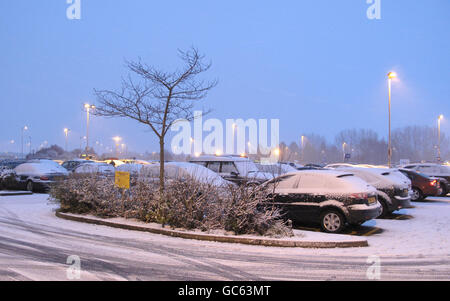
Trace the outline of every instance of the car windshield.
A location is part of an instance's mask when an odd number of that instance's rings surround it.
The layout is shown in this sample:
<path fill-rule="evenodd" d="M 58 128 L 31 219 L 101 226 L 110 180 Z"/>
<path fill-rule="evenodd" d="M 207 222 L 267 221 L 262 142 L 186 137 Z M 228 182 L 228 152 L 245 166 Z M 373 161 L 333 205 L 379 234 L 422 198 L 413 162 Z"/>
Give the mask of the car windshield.
<path fill-rule="evenodd" d="M 240 174 L 245 175 L 252 173 L 259 172 L 259 171 L 255 163 L 251 161 L 236 161 L 235 164 Z"/>

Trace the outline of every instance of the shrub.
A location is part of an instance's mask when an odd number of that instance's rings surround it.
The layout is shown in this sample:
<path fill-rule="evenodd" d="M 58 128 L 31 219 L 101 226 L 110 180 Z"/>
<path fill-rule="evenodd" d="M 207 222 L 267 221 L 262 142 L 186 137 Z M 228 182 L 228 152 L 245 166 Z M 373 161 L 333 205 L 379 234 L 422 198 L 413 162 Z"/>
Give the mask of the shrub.
<path fill-rule="evenodd" d="M 146 222 L 153 222 L 170 226 L 174 228 L 199 229 L 203 231 L 216 230 L 232 231 L 236 234 L 254 234 L 276 236 L 293 236 L 290 226 L 283 222 L 279 211 L 272 208 L 264 208 L 263 203 L 267 198 L 267 194 L 264 189 L 257 187 L 240 186 L 230 185 L 226 187 L 217 187 L 208 183 L 201 183 L 193 179 L 175 179 L 166 181 L 164 194 L 160 195 L 158 182 L 145 181 L 133 179 L 130 190 L 124 193 L 119 189 L 115 187 L 113 179 L 100 177 L 96 175 L 71 175 L 69 178 L 52 186 L 50 192 L 50 199 L 59 203 L 62 211 L 80 214 L 91 214 L 102 217 L 117 217 L 134 218 Z"/>

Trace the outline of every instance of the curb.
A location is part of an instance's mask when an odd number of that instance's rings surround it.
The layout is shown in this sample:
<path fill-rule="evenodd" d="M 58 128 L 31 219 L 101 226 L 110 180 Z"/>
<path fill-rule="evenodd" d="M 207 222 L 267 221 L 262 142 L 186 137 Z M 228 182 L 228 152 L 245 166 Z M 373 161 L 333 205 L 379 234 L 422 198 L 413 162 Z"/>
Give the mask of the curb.
<path fill-rule="evenodd" d="M 106 226 L 123 229 L 137 231 L 146 232 L 180 238 L 229 243 L 237 243 L 251 245 L 275 247 L 289 247 L 312 248 L 340 248 L 363 247 L 367 247 L 368 243 L 367 240 L 350 241 L 340 242 L 334 242 L 330 241 L 326 242 L 310 241 L 298 241 L 264 238 L 251 238 L 245 237 L 216 235 L 185 232 L 174 230 L 140 226 L 123 224 L 77 215 L 63 213 L 57 210 L 55 215 L 60 218 L 73 221 Z"/>
<path fill-rule="evenodd" d="M 0 196 L 17 196 L 30 195 L 34 194 L 31 192 L 16 192 L 8 193 L 0 192 Z"/>

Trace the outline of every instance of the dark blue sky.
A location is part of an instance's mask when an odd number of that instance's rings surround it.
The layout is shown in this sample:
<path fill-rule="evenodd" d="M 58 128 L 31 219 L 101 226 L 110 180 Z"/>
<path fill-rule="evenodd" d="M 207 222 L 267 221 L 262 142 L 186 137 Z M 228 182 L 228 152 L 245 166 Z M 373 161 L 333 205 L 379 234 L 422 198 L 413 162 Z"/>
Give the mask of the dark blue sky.
<path fill-rule="evenodd" d="M 203 103 L 204 107 L 213 109 L 212 118 L 280 118 L 281 141 L 299 140 L 302 134 L 314 132 L 332 140 L 336 133 L 345 128 L 372 128 L 384 137 L 387 131 L 387 72 L 394 69 L 400 77 L 393 87 L 393 127 L 412 125 L 435 125 L 439 113 L 450 117 L 450 2 L 446 0 L 381 0 L 381 20 L 368 20 L 366 0 L 242 1 L 221 0 L 214 1 L 82 0 L 82 20 L 66 19 L 66 0 L 2 0 L 0 4 L 1 91 L 0 150 L 19 151 L 20 130 L 23 125 L 29 125 L 34 149 L 44 141 L 64 145 L 63 127 L 71 128 L 70 148 L 80 146 L 80 136 L 85 135 L 85 115 L 82 111 L 83 102 L 94 102 L 92 88 L 117 88 L 127 71 L 124 67 L 124 59 L 142 58 L 149 63 L 168 68 L 177 66 L 176 48 L 185 49 L 194 45 L 214 63 L 208 75 L 221 81 Z M 91 143 L 97 140 L 112 147 L 112 136 L 121 135 L 130 149 L 157 151 L 157 140 L 141 126 L 131 121 L 94 118 L 92 122 Z M 450 122 L 443 121 L 443 131 L 450 132 Z M 8 144 L 11 139 L 17 141 L 15 146 Z"/>

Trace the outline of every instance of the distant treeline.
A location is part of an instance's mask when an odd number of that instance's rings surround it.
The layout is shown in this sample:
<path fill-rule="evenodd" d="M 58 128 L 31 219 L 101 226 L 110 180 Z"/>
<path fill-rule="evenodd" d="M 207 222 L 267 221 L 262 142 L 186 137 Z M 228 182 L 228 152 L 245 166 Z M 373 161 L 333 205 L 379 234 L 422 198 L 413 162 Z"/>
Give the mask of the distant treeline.
<path fill-rule="evenodd" d="M 349 129 L 339 132 L 332 143 L 328 142 L 324 137 L 314 134 L 304 135 L 303 142 L 281 143 L 281 160 L 286 161 L 297 161 L 301 163 L 323 163 L 342 162 L 344 161 L 357 163 L 376 164 L 386 164 L 387 160 L 388 147 L 388 143 L 386 139 L 380 137 L 375 131 L 368 129 Z M 435 128 L 424 126 L 409 126 L 393 130 L 392 135 L 393 162 L 397 163 L 402 159 L 408 159 L 412 162 L 418 162 L 423 161 L 432 162 L 436 162 L 438 157 L 438 132 Z M 449 139 L 441 131 L 441 160 L 446 161 L 450 159 L 450 146 Z"/>

